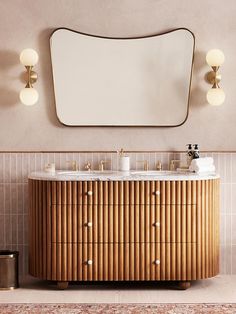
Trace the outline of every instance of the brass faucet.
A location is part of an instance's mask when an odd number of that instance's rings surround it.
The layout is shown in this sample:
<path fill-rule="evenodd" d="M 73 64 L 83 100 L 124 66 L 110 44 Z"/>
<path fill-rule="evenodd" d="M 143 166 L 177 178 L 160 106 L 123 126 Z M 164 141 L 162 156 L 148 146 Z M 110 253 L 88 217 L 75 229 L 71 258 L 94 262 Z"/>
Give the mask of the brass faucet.
<path fill-rule="evenodd" d="M 148 171 L 149 169 L 149 165 L 148 160 L 144 160 L 142 161 L 136 161 L 138 162 L 136 163 L 141 162 L 144 164 L 144 171 Z"/>
<path fill-rule="evenodd" d="M 176 169 L 175 165 L 176 163 L 180 163 L 182 161 L 180 160 L 176 160 L 174 159 L 170 161 L 169 170 L 171 171 L 175 171 Z"/>
<path fill-rule="evenodd" d="M 161 171 L 162 169 L 162 165 L 161 161 L 158 161 L 156 164 L 156 169 L 157 171 Z"/>
<path fill-rule="evenodd" d="M 99 171 L 104 171 L 104 166 L 106 163 L 110 163 L 110 160 L 106 161 L 102 160 L 99 162 Z"/>
<path fill-rule="evenodd" d="M 88 161 L 85 165 L 85 170 L 90 171 L 91 169 L 91 163 Z"/>

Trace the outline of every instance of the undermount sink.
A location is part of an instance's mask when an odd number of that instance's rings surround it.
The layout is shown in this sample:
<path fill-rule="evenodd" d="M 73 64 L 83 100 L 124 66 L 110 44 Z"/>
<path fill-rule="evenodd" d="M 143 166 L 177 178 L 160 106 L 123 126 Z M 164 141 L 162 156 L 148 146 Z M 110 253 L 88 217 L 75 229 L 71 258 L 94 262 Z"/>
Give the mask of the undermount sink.
<path fill-rule="evenodd" d="M 133 171 L 132 174 L 135 175 L 140 175 L 151 176 L 149 175 L 154 176 L 169 175 L 173 175 L 181 173 L 177 171 L 170 171 L 166 170 L 164 171 Z"/>
<path fill-rule="evenodd" d="M 80 171 L 60 170 L 62 171 L 58 171 L 57 174 L 62 175 L 68 175 L 83 176 L 100 175 L 111 175 L 117 173 L 113 171 Z"/>

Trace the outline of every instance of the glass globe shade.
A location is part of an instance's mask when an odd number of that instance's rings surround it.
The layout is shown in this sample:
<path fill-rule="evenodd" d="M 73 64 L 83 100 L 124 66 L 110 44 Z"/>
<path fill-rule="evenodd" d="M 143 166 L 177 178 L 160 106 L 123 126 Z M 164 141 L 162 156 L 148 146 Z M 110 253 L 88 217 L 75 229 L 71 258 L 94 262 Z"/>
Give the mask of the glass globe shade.
<path fill-rule="evenodd" d="M 30 48 L 27 48 L 22 51 L 20 55 L 20 62 L 25 66 L 34 66 L 38 61 L 38 53 L 34 50 Z"/>
<path fill-rule="evenodd" d="M 224 91 L 220 88 L 211 88 L 207 93 L 207 100 L 209 104 L 216 106 L 218 106 L 224 103 L 225 99 L 225 95 Z"/>
<path fill-rule="evenodd" d="M 20 95 L 20 99 L 22 103 L 23 104 L 29 106 L 33 105 L 38 102 L 39 95 L 36 89 L 32 88 L 25 88 L 21 90 Z"/>
<path fill-rule="evenodd" d="M 224 55 L 222 51 L 218 49 L 213 49 L 209 51 L 206 56 L 206 60 L 209 66 L 217 66 L 217 67 L 222 65 L 223 64 L 225 59 Z"/>

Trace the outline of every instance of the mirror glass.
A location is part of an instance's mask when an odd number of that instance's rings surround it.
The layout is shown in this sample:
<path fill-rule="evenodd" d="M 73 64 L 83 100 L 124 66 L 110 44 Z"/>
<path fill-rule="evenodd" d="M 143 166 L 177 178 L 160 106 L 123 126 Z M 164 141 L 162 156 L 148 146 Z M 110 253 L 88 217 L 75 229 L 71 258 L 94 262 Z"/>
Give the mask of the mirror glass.
<path fill-rule="evenodd" d="M 178 126 L 186 121 L 188 112 L 194 49 L 194 36 L 188 29 L 178 29 L 162 34 L 138 38 L 106 38 L 84 34 L 67 29 L 61 28 L 53 32 L 50 41 L 53 76 L 57 116 L 61 123 L 70 126 Z"/>

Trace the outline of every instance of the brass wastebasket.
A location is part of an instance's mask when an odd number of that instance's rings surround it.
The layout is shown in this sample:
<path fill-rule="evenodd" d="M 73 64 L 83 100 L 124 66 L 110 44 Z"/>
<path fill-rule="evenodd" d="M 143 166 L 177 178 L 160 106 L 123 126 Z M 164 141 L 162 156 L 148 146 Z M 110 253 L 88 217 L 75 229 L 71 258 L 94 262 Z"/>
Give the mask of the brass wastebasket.
<path fill-rule="evenodd" d="M 5 290 L 10 289 L 8 290 L 14 289 L 19 287 L 18 272 L 18 259 L 19 253 L 18 251 L 0 250 L 0 290 Z"/>

